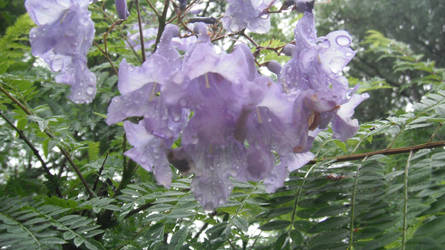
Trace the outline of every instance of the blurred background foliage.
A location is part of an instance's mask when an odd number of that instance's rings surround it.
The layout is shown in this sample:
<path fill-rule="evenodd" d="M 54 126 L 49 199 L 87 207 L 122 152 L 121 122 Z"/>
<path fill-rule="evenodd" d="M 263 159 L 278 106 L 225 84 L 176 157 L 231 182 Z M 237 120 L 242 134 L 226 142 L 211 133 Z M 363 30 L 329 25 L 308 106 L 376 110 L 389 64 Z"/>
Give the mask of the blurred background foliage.
<path fill-rule="evenodd" d="M 68 87 L 54 83 L 54 75 L 39 60 L 31 56 L 27 33 L 34 25 L 25 12 L 22 0 L 0 0 L 0 142 L 0 248 L 5 249 L 441 249 L 445 243 L 445 152 L 443 147 L 433 147 L 391 155 L 378 154 L 352 161 L 335 162 L 335 157 L 378 150 L 400 148 L 445 140 L 445 130 L 442 125 L 445 120 L 445 47 L 445 3 L 440 0 L 384 0 L 374 1 L 346 0 L 316 1 L 316 13 L 319 36 L 336 29 L 347 29 L 353 36 L 356 56 L 345 73 L 352 85 L 359 84 L 358 92 L 368 92 L 372 97 L 361 105 L 355 115 L 362 123 L 357 135 L 345 142 L 334 140 L 330 130 L 323 131 L 316 139 L 312 150 L 319 160 L 292 173 L 285 186 L 273 194 L 266 194 L 262 183 L 236 183 L 230 201 L 215 211 L 204 211 L 195 200 L 190 190 L 191 178 L 175 174 L 172 186 L 169 190 L 156 185 L 152 175 L 121 155 L 128 148 L 121 125 L 107 126 L 104 119 L 111 97 L 118 95 L 116 74 L 103 55 L 105 33 L 110 58 L 115 66 L 124 58 L 137 65 L 140 56 L 125 44 L 136 19 L 134 1 L 129 1 L 131 16 L 127 21 L 110 29 L 116 20 L 113 0 L 100 1 L 90 6 L 96 27 L 95 43 L 89 54 L 89 66 L 98 78 L 98 95 L 91 105 L 76 105 L 67 100 Z M 260 46 L 278 48 L 291 41 L 295 24 L 301 16 L 289 11 L 272 15 L 273 30 L 266 35 L 249 34 Z M 206 16 L 220 17 L 224 7 L 224 1 L 201 0 Z M 256 57 L 259 63 L 275 60 L 284 63 L 288 57 L 270 50 L 259 50 Z M 144 22 L 150 27 L 156 27 L 158 22 L 146 2 L 141 0 Z M 235 36 L 216 42 L 228 50 L 235 41 L 249 42 L 242 37 Z M 164 1 L 148 0 L 161 11 Z M 216 32 L 222 27 L 215 25 L 211 28 Z M 86 192 L 85 183 L 94 194 Z"/>

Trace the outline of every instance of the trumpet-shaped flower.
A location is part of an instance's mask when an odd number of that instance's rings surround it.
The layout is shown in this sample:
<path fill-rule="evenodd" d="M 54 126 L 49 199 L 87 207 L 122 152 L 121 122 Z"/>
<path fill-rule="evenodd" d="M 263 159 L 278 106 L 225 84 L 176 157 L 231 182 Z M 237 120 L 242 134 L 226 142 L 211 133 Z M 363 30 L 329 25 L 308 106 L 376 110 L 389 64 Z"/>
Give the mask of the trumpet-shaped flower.
<path fill-rule="evenodd" d="M 275 0 L 228 0 L 228 4 L 223 21 L 224 28 L 232 32 L 237 32 L 242 30 L 246 28 L 253 32 L 260 33 L 266 33 L 270 28 L 270 21 L 268 15 L 264 12 Z"/>
<path fill-rule="evenodd" d="M 59 73 L 56 78 L 57 82 L 71 85 L 71 92 L 70 99 L 77 103 L 82 103 L 91 102 L 96 93 L 96 78 L 94 74 L 88 70 L 86 56 L 89 48 L 91 47 L 94 36 L 94 24 L 91 19 L 90 14 L 87 8 L 89 3 L 88 0 L 26 0 L 25 6 L 29 14 L 33 20 L 38 26 L 30 31 L 30 39 L 33 55 L 41 57 L 49 65 L 51 70 Z"/>

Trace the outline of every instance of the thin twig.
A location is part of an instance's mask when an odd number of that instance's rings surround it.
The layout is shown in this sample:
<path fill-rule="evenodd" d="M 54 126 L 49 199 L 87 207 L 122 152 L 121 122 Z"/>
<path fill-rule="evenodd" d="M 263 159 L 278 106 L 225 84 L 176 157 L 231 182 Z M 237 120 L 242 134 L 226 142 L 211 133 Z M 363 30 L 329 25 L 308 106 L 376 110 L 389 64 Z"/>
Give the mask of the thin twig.
<path fill-rule="evenodd" d="M 351 199 L 350 218 L 350 228 L 349 245 L 348 250 L 353 250 L 354 236 L 354 222 L 355 212 L 356 198 L 358 182 L 359 175 L 360 173 L 361 165 L 360 163 L 357 167 L 356 172 L 354 177 L 354 181 Z M 367 160 L 367 157 L 366 157 L 361 161 L 364 162 Z"/>
<path fill-rule="evenodd" d="M 104 56 L 107 60 L 111 66 L 116 75 L 118 75 L 118 71 L 116 67 L 114 65 L 108 54 L 95 42 L 93 42 L 96 47 Z"/>
<path fill-rule="evenodd" d="M 129 40 L 128 37 L 123 38 L 125 39 L 125 41 L 132 51 L 136 58 L 141 64 L 142 62 L 142 60 L 137 52 L 134 47 Z"/>
<path fill-rule="evenodd" d="M 231 248 L 232 249 L 236 249 L 236 248 L 233 244 L 230 239 L 227 239 L 229 244 L 230 244 Z"/>
<path fill-rule="evenodd" d="M 242 30 L 240 34 L 243 36 L 257 48 L 260 47 L 251 37 L 246 34 L 245 35 L 245 30 Z"/>
<path fill-rule="evenodd" d="M 112 23 L 112 25 L 108 28 L 107 32 L 105 32 L 103 36 L 104 46 L 104 50 L 107 56 L 108 54 L 108 49 L 107 42 L 108 36 L 117 25 L 119 25 L 125 21 L 125 20 L 120 19 L 118 20 L 117 21 Z"/>
<path fill-rule="evenodd" d="M 442 127 L 443 125 L 443 123 L 439 123 L 439 124 L 435 129 L 429 140 L 429 142 L 433 141 L 433 140 L 437 135 L 437 134 Z"/>
<path fill-rule="evenodd" d="M 117 187 L 116 191 L 113 196 L 114 197 L 119 196 L 117 195 L 121 194 L 121 190 L 123 190 L 130 182 L 135 170 L 137 166 L 133 161 L 129 160 L 128 163 L 124 169 L 121 182 L 120 182 L 118 187 Z"/>
<path fill-rule="evenodd" d="M 345 161 L 358 160 L 362 159 L 366 157 L 371 157 L 371 156 L 380 154 L 387 155 L 406 153 L 408 153 L 411 151 L 416 151 L 421 149 L 441 147 L 445 147 L 445 141 L 437 141 L 435 142 L 430 142 L 422 144 L 406 147 L 397 148 L 380 150 L 375 151 L 366 153 L 353 154 L 335 157 L 326 158 L 311 160 L 313 161 L 308 162 L 308 164 L 314 164 L 321 161 L 327 161 L 340 162 Z"/>
<path fill-rule="evenodd" d="M 194 240 L 198 240 L 200 235 L 206 230 L 209 225 L 210 224 L 206 222 L 197 233 L 193 238 Z"/>
<path fill-rule="evenodd" d="M 160 17 L 160 15 L 156 8 L 154 7 L 150 1 L 151 0 L 145 0 L 149 6 L 153 11 L 158 18 Z"/>
<path fill-rule="evenodd" d="M 142 211 L 152 206 L 154 204 L 151 202 L 149 202 L 143 205 L 138 208 L 131 211 L 125 216 L 125 220 L 126 219 L 140 212 L 141 211 Z"/>
<path fill-rule="evenodd" d="M 296 195 L 297 195 L 294 202 L 291 217 L 291 224 L 288 231 L 289 236 L 292 229 L 294 229 L 294 225 L 296 214 L 296 210 L 298 206 L 301 196 L 304 184 L 305 184 L 307 178 L 312 171 L 317 165 L 313 165 L 306 173 L 298 190 Z"/>
<path fill-rule="evenodd" d="M 139 0 L 135 0 L 136 2 L 136 6 L 138 18 L 138 23 L 140 39 L 141 47 L 142 62 L 144 62 L 146 61 L 145 48 L 143 33 L 142 23 L 140 11 Z"/>
<path fill-rule="evenodd" d="M 207 1 L 205 6 L 200 16 L 203 17 L 206 15 L 210 4 L 210 0 L 208 1 Z"/>
<path fill-rule="evenodd" d="M 12 101 L 16 104 L 28 115 L 32 115 L 32 112 L 18 100 L 14 97 L 1 85 L 0 86 L 0 91 L 1 91 Z"/>
<path fill-rule="evenodd" d="M 109 153 L 107 153 L 104 160 L 103 161 L 101 166 L 98 172 L 98 173 L 97 177 L 93 186 L 93 191 L 96 192 L 97 192 L 97 186 L 99 179 L 99 178 L 101 175 L 105 165 L 106 161 L 108 157 Z"/>
<path fill-rule="evenodd" d="M 410 153 L 408 157 L 407 163 L 405 167 L 404 174 L 404 197 L 403 216 L 403 224 L 402 243 L 402 250 L 405 250 L 406 246 L 407 228 L 407 223 L 408 203 L 408 175 L 410 164 L 411 158 L 412 160 L 413 151 L 410 151 Z"/>
<path fill-rule="evenodd" d="M 91 198 L 96 196 L 89 187 L 89 186 L 80 171 L 76 164 L 74 163 L 69 154 L 65 149 L 59 146 L 58 147 L 59 149 L 66 158 L 76 173 L 78 177 L 81 181 L 89 195 L 90 199 Z"/>
<path fill-rule="evenodd" d="M 90 197 L 90 198 L 95 196 L 96 195 L 92 192 L 77 166 L 71 158 L 69 154 L 64 148 L 59 145 L 57 145 L 57 147 L 62 153 L 68 161 L 81 181 L 84 186 Z M 18 100 L 12 96 L 9 92 L 0 85 L 0 91 L 1 91 L 22 109 L 25 113 L 29 115 L 33 115 L 33 113 L 25 106 Z M 51 134 L 48 130 L 49 129 L 45 129 L 44 131 L 47 136 L 52 139 L 55 139 L 55 136 Z"/>
<path fill-rule="evenodd" d="M 169 4 L 170 3 L 169 0 L 165 0 L 164 3 L 164 7 L 162 15 L 158 19 L 158 31 L 154 48 L 153 52 L 155 52 L 156 51 L 161 38 L 161 37 L 166 25 L 166 18 L 168 10 Z"/>
<path fill-rule="evenodd" d="M 33 153 L 37 158 L 41 164 L 47 174 L 49 179 L 54 185 L 57 196 L 61 197 L 62 199 L 62 194 L 58 186 L 58 184 L 55 178 L 50 172 L 50 171 L 48 167 L 36 148 L 31 142 L 25 135 L 24 132 L 17 127 L 4 115 L 0 111 L 0 116 L 18 133 L 20 138 L 30 147 Z"/>

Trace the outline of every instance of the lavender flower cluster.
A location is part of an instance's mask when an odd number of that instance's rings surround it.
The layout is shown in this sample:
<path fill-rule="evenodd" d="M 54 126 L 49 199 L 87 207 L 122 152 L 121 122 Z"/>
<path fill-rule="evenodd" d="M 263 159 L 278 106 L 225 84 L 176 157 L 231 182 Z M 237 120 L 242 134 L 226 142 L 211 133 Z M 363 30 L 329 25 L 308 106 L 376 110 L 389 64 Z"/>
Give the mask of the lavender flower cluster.
<path fill-rule="evenodd" d="M 157 49 L 141 66 L 131 66 L 125 59 L 120 63 L 118 87 L 121 95 L 113 98 L 108 108 L 107 124 L 111 125 L 123 121 L 128 142 L 134 147 L 124 154 L 147 170 L 153 172 L 158 183 L 167 187 L 171 185 L 172 171 L 170 164 L 185 173 L 193 173 L 192 192 L 205 209 L 214 209 L 227 201 L 232 189 L 231 179 L 242 181 L 263 181 L 268 192 L 273 192 L 283 185 L 290 172 L 299 168 L 315 157 L 310 151 L 314 139 L 320 131 L 331 125 L 335 138 L 346 140 L 355 134 L 358 128 L 358 121 L 352 118 L 355 107 L 369 96 L 356 94 L 354 88 L 349 88 L 347 79 L 342 75 L 342 71 L 355 54 L 351 47 L 351 38 L 346 31 L 336 31 L 317 38 L 312 8 L 304 8 L 304 15 L 295 28 L 295 45 L 289 45 L 283 50 L 293 58 L 282 67 L 278 62 L 271 62 L 267 65 L 277 76 L 277 81 L 260 74 L 256 68 L 254 58 L 249 48 L 243 44 L 238 45 L 232 53 L 217 52 L 210 39 L 206 24 L 196 23 L 193 28 L 198 38 L 181 39 L 179 28 L 170 24 L 166 26 Z M 262 11 L 273 1 L 261 1 L 254 6 L 250 0 L 244 1 L 230 0 L 224 24 L 230 30 L 247 27 L 257 31 L 267 31 L 267 24 L 263 23 Z M 46 22 L 53 29 L 66 24 L 63 17 L 74 10 L 83 20 L 88 14 L 83 4 L 74 4 L 68 0 L 53 0 L 60 4 L 59 18 Z M 77 47 L 70 43 L 65 50 L 59 49 L 58 41 L 48 44 L 45 51 L 63 58 L 85 57 L 86 51 L 67 53 Z M 31 14 L 46 13 L 32 0 L 27 0 L 27 7 Z M 34 53 L 46 59 L 50 66 L 54 59 L 43 53 Z M 33 50 L 42 51 L 37 43 L 32 41 Z M 141 118 L 137 124 L 127 120 L 131 117 Z M 41 39 L 51 40 L 52 33 L 43 35 Z M 85 85 L 78 84 L 74 89 L 85 89 Z M 59 69 L 64 73 L 69 69 L 65 65 Z M 32 17 L 40 26 L 41 18 Z M 241 10 L 235 6 L 245 5 Z M 83 49 L 87 49 L 85 41 Z"/>
<path fill-rule="evenodd" d="M 56 82 L 71 85 L 71 90 L 70 99 L 76 103 L 86 103 L 90 102 L 94 99 L 96 92 L 96 77 L 87 67 L 87 53 L 92 44 L 94 37 L 95 29 L 88 10 L 89 0 L 26 0 L 25 5 L 31 19 L 38 25 L 30 31 L 30 41 L 33 55 L 41 57 L 49 66 L 52 71 L 59 72 L 56 78 Z"/>

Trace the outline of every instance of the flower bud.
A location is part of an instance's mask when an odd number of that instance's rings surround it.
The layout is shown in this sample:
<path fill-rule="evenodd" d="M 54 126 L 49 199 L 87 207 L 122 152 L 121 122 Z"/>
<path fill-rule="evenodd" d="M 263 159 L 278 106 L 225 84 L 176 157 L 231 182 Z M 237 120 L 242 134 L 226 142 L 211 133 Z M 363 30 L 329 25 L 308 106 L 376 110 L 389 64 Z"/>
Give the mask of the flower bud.
<path fill-rule="evenodd" d="M 288 44 L 283 48 L 282 52 L 287 56 L 292 56 L 295 49 L 295 45 L 289 44 Z"/>
<path fill-rule="evenodd" d="M 184 11 L 186 8 L 187 4 L 187 0 L 179 0 L 179 6 L 181 11 Z"/>
<path fill-rule="evenodd" d="M 269 70 L 277 75 L 279 75 L 281 71 L 281 65 L 276 61 L 273 60 L 268 62 L 267 61 L 266 66 Z"/>
<path fill-rule="evenodd" d="M 314 0 L 296 0 L 296 10 L 299 12 L 312 12 L 312 11 L 314 7 Z"/>
<path fill-rule="evenodd" d="M 125 20 L 126 20 L 129 15 L 128 9 L 127 8 L 127 4 L 126 0 L 115 0 L 115 2 L 117 13 L 120 19 Z"/>

